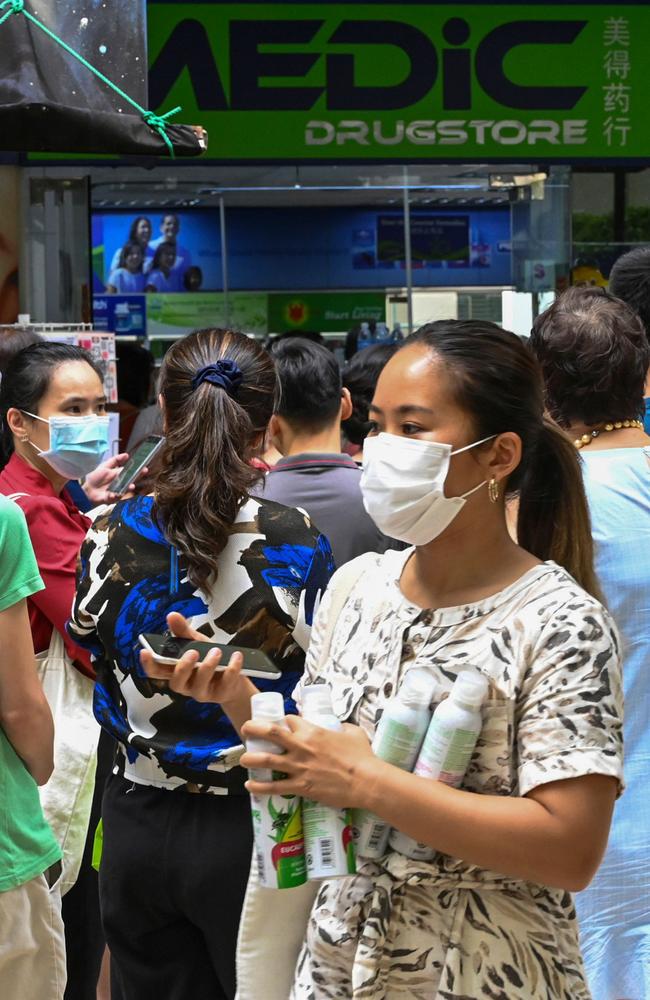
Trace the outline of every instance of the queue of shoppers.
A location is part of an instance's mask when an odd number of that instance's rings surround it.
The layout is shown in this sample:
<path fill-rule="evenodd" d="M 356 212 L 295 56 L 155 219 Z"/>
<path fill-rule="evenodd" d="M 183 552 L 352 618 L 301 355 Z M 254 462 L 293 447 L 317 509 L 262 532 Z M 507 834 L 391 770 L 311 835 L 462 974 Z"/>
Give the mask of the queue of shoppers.
<path fill-rule="evenodd" d="M 107 946 L 112 969 L 112 1000 L 260 997 L 287 1000 L 496 997 L 506 1000 L 644 1000 L 650 996 L 650 853 L 644 788 L 646 611 L 643 542 L 650 513 L 650 440 L 643 431 L 644 387 L 650 359 L 647 333 L 636 311 L 605 291 L 575 289 L 536 319 L 529 345 L 491 322 L 449 320 L 427 324 L 399 345 L 367 349 L 342 373 L 326 346 L 291 337 L 266 350 L 254 339 L 230 330 L 201 329 L 171 345 L 163 361 L 158 388 L 164 444 L 145 488 L 118 499 L 109 487 L 125 457 L 103 466 L 107 430 L 101 373 L 83 350 L 52 344 L 21 345 L 4 367 L 0 392 L 2 426 L 0 608 L 0 809 L 12 816 L 0 835 L 0 996 L 20 1000 L 95 999 L 100 960 Z M 419 845 L 413 857 L 394 847 L 357 856 L 355 875 L 322 881 L 310 899 L 294 889 L 259 888 L 250 809 L 271 793 L 370 814 Z M 423 676 L 441 703 L 468 667 L 479 673 L 485 690 L 478 739 L 462 784 L 429 780 L 375 754 L 377 729 L 391 698 Z M 327 685 L 341 730 L 316 726 L 300 716 L 307 685 Z M 283 723 L 252 718 L 251 698 L 275 691 L 285 707 Z M 69 483 L 83 483 L 94 509 L 83 514 L 72 499 Z M 184 650 L 184 640 L 220 643 L 231 650 Z M 271 444 L 282 456 L 269 472 L 260 458 Z"/>

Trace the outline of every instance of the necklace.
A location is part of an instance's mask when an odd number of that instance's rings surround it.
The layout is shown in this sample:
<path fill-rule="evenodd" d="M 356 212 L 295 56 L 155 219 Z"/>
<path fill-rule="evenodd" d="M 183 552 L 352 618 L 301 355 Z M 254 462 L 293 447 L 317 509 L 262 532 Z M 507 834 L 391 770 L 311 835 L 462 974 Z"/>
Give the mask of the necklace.
<path fill-rule="evenodd" d="M 645 425 L 639 420 L 623 420 L 625 421 L 608 422 L 601 428 L 595 429 L 589 433 L 585 433 L 580 437 L 574 440 L 574 444 L 577 449 L 581 449 L 589 444 L 602 433 L 625 428 L 633 428 L 643 430 Z"/>

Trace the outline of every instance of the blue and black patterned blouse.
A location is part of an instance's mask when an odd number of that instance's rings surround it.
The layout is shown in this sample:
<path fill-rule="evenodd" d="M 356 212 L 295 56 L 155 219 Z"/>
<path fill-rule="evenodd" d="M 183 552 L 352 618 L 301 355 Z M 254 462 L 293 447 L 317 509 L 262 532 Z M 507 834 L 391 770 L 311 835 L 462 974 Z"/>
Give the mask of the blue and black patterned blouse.
<path fill-rule="evenodd" d="M 277 681 L 255 681 L 260 690 L 281 690 L 289 713 L 296 710 L 290 695 L 302 671 L 314 611 L 334 569 L 329 541 L 312 526 L 305 513 L 273 502 L 250 498 L 242 507 L 219 561 L 218 579 L 209 594 L 198 590 L 188 581 L 182 565 L 152 516 L 153 498 L 141 497 L 120 502 L 98 514 L 81 549 L 76 600 L 68 630 L 73 639 L 91 650 L 97 675 L 94 709 L 98 722 L 117 739 L 121 752 L 118 768 L 130 781 L 172 788 L 190 784 L 195 789 L 220 793 L 242 791 L 245 774 L 237 764 L 241 749 L 240 739 L 219 705 L 203 704 L 170 691 L 166 682 L 148 679 L 139 663 L 139 633 L 164 633 L 168 612 L 179 611 L 197 628 L 216 641 L 263 649 L 283 672 Z"/>

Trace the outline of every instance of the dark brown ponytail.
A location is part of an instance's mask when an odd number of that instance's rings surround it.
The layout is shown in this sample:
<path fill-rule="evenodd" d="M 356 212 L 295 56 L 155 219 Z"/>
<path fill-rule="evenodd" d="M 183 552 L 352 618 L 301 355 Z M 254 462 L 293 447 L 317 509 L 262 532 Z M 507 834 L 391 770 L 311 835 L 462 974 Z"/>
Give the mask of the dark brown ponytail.
<path fill-rule="evenodd" d="M 555 423 L 545 417 L 541 370 L 533 355 L 517 336 L 491 323 L 478 321 L 440 321 L 424 326 L 405 342 L 405 346 L 419 342 L 439 356 L 448 371 L 453 392 L 459 406 L 473 417 L 476 440 L 509 431 L 518 434 L 522 442 L 522 461 L 508 479 L 507 492 L 519 499 L 517 530 L 519 544 L 540 559 L 554 561 L 565 568 L 586 591 L 602 599 L 593 566 L 593 544 L 590 519 L 578 454 L 572 441 Z"/>
<path fill-rule="evenodd" d="M 567 569 L 584 589 L 600 600 L 602 596 L 594 568 L 594 552 L 589 511 L 583 484 L 579 455 L 572 440 L 558 425 L 548 418 L 544 418 L 543 425 L 534 445 L 534 452 L 529 461 L 523 463 L 518 490 L 517 540 L 522 547 L 542 559 L 550 559 Z"/>
<path fill-rule="evenodd" d="M 193 584 L 203 587 L 216 578 L 219 555 L 226 546 L 231 528 L 252 487 L 263 474 L 249 462 L 273 412 L 277 394 L 277 377 L 272 359 L 255 340 L 236 332 L 218 329 L 198 330 L 173 344 L 165 356 L 161 370 L 160 389 L 164 401 L 166 442 L 161 453 L 160 470 L 154 482 L 155 512 L 167 539 L 177 547 Z M 197 384 L 197 372 L 219 361 L 232 362 L 240 374 L 239 384 L 228 389 L 208 381 Z"/>

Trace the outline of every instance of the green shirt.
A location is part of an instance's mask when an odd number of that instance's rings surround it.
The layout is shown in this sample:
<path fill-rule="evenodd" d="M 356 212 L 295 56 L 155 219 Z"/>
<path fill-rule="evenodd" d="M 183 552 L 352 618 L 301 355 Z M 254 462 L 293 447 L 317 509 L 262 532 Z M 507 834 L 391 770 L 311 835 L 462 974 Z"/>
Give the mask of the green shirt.
<path fill-rule="evenodd" d="M 20 886 L 43 872 L 61 858 L 61 851 L 42 813 L 37 785 L 0 726 L 0 892 Z M 0 612 L 45 587 L 39 574 L 23 513 L 15 503 L 0 495 Z"/>

